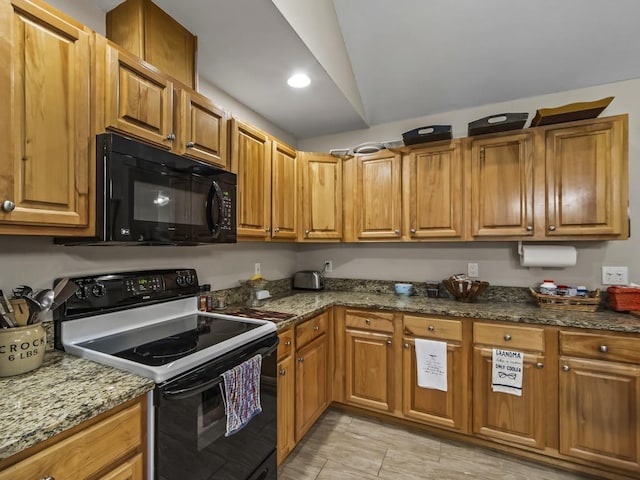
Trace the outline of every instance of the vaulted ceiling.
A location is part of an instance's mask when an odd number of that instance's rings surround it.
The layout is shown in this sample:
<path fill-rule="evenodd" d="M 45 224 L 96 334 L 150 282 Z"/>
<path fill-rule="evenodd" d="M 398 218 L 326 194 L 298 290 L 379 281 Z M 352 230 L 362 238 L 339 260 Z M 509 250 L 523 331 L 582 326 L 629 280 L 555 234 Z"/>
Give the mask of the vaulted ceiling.
<path fill-rule="evenodd" d="M 302 139 L 463 108 L 640 77 L 640 27 L 640 1 L 634 0 L 269 0 L 153 0 L 156 4 L 199 37 L 198 74 L 297 138 Z M 285 80 L 295 71 L 306 71 L 313 81 L 307 89 L 290 89 Z M 88 0 L 107 12 L 121 1 L 117 0 Z"/>

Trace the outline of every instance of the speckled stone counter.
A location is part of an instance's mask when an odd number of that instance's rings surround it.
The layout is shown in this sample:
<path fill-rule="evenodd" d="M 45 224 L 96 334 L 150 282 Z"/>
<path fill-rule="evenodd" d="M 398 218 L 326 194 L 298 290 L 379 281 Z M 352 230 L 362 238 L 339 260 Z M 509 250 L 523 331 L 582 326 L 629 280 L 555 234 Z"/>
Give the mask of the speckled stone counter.
<path fill-rule="evenodd" d="M 0 378 L 0 460 L 19 452 L 143 394 L 153 389 L 155 383 L 150 380 L 57 351 L 48 351 L 42 366 L 34 371 L 12 377 Z"/>
<path fill-rule="evenodd" d="M 624 313 L 618 313 L 604 309 L 593 313 L 544 309 L 530 303 L 484 301 L 480 300 L 476 303 L 466 303 L 444 298 L 432 298 L 421 296 L 413 296 L 406 298 L 399 297 L 394 294 L 381 294 L 361 292 L 322 291 L 323 292 L 294 292 L 290 295 L 266 301 L 259 309 L 294 314 L 293 318 L 278 323 L 279 329 L 313 316 L 325 309 L 336 305 L 397 311 L 468 318 L 474 318 L 523 323 L 560 326 L 633 333 L 640 333 L 640 318 Z"/>

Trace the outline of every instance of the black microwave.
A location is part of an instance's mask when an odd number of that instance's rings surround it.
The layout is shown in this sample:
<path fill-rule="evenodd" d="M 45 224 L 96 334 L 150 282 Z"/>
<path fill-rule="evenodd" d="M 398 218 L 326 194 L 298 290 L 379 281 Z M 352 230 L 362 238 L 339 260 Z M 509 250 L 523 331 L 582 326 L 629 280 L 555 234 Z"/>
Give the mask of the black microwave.
<path fill-rule="evenodd" d="M 96 169 L 96 237 L 55 238 L 55 243 L 63 244 L 170 245 L 189 245 L 236 242 L 236 175 L 208 164 L 181 156 L 114 133 L 105 133 L 97 136 Z"/>

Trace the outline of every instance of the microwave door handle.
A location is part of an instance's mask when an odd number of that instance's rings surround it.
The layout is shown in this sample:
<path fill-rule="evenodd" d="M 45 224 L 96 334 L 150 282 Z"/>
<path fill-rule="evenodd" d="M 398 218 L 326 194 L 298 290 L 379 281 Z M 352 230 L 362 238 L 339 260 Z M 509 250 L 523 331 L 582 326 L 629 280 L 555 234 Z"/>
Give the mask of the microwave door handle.
<path fill-rule="evenodd" d="M 223 194 L 221 189 L 217 182 L 214 180 L 211 185 L 208 196 L 206 210 L 207 208 L 207 220 L 208 226 L 213 238 L 217 238 L 220 235 L 223 210 Z M 216 223 L 214 219 L 214 204 L 217 203 L 217 214 L 218 222 Z M 217 198 L 217 202 L 213 201 Z"/>

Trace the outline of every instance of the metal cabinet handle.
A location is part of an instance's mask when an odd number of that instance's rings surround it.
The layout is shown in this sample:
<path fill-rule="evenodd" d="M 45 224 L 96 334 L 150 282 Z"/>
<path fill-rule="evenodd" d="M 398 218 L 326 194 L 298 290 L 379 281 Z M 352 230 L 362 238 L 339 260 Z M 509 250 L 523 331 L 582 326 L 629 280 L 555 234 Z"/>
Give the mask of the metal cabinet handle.
<path fill-rule="evenodd" d="M 279 227 L 275 227 L 274 229 L 274 233 L 278 233 L 280 231 Z"/>
<path fill-rule="evenodd" d="M 187 147 L 185 148 L 193 148 L 195 146 L 194 142 L 188 141 L 190 142 L 187 142 L 185 146 Z"/>
<path fill-rule="evenodd" d="M 407 349 L 409 348 L 409 344 L 408 343 L 404 343 L 403 346 L 406 350 Z"/>
<path fill-rule="evenodd" d="M 298 360 L 298 362 L 303 363 L 304 361 L 304 357 L 299 357 Z"/>
<path fill-rule="evenodd" d="M 287 341 L 285 341 L 284 344 L 286 346 L 291 346 L 292 342 L 289 340 Z"/>
<path fill-rule="evenodd" d="M 429 325 L 428 327 L 428 331 L 433 332 L 435 331 L 435 327 L 433 325 Z"/>
<path fill-rule="evenodd" d="M 175 134 L 173 133 L 171 133 L 165 138 L 170 141 L 174 141 L 176 138 Z"/>
<path fill-rule="evenodd" d="M 531 231 L 533 230 L 533 226 L 531 225 L 527 225 L 526 228 L 527 231 Z"/>
<path fill-rule="evenodd" d="M 548 229 L 550 230 L 548 231 L 554 231 L 556 230 L 556 226 L 554 225 L 549 225 Z"/>
<path fill-rule="evenodd" d="M 16 206 L 14 202 L 10 200 L 5 200 L 2 204 L 2 210 L 6 212 L 12 212 L 15 208 Z"/>
<path fill-rule="evenodd" d="M 47 477 L 42 477 L 42 479 L 40 480 L 54 480 L 56 479 L 52 476 L 45 476 Z"/>
<path fill-rule="evenodd" d="M 400 230 L 396 229 L 397 230 L 394 230 L 395 235 L 400 235 Z"/>
<path fill-rule="evenodd" d="M 319 326 L 315 325 L 317 326 L 314 326 L 313 330 L 316 331 L 320 330 L 319 329 Z"/>
<path fill-rule="evenodd" d="M 413 234 L 415 234 L 416 233 L 416 229 L 412 228 L 411 230 L 410 228 L 410 233 Z"/>
<path fill-rule="evenodd" d="M 371 324 L 371 320 L 367 318 L 366 320 L 365 318 L 365 322 L 368 326 L 369 325 Z"/>
<path fill-rule="evenodd" d="M 304 232 L 305 236 L 308 236 L 310 232 L 309 230 L 305 230 Z"/>
<path fill-rule="evenodd" d="M 279 371 L 279 373 L 281 376 L 285 376 L 286 374 L 286 370 L 283 369 Z"/>
<path fill-rule="evenodd" d="M 386 344 L 390 346 L 392 343 L 392 341 L 391 340 L 387 340 L 386 343 Z"/>
<path fill-rule="evenodd" d="M 266 227 L 265 230 L 265 232 L 270 232 L 271 230 L 271 228 L 270 227 Z"/>
<path fill-rule="evenodd" d="M 563 371 L 566 372 L 570 371 L 570 367 L 568 365 L 564 365 L 562 368 Z"/>
<path fill-rule="evenodd" d="M 544 368 L 544 364 L 540 362 L 536 363 L 536 368 L 538 369 L 542 369 Z"/>
<path fill-rule="evenodd" d="M 607 353 L 608 351 L 608 347 L 606 345 L 602 345 L 599 347 L 599 351 L 603 353 Z"/>
<path fill-rule="evenodd" d="M 504 340 L 506 341 L 510 341 L 512 338 L 513 337 L 509 334 L 505 334 L 504 336 Z"/>

